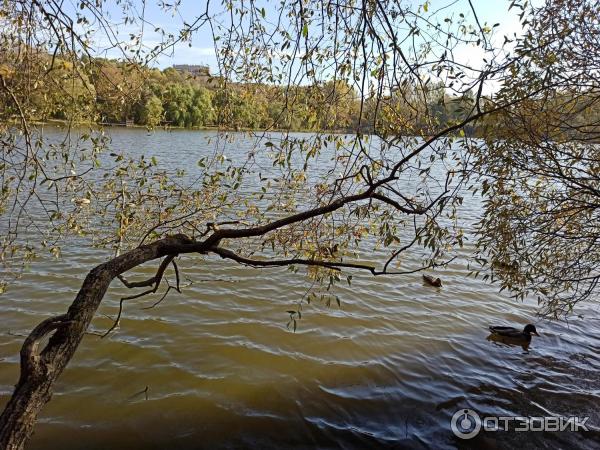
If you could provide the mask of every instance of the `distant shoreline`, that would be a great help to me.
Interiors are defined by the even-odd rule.
[[[318,130],[297,128],[298,129],[274,128],[269,129],[255,128],[248,128],[242,127],[236,128],[213,126],[199,126],[187,127],[166,125],[162,125],[150,128],[145,125],[136,124],[114,123],[101,123],[90,121],[72,121],[61,119],[49,119],[45,120],[30,120],[29,123],[33,125],[40,126],[71,127],[75,128],[86,127],[93,127],[109,129],[113,128],[142,129],[150,132],[155,131],[204,131],[227,132],[232,132],[281,133],[289,132],[298,133],[317,133],[335,135],[339,134],[344,135],[352,135],[356,134],[356,129],[335,129],[331,130],[323,129]],[[365,136],[373,134],[372,130],[364,130],[360,133]],[[477,132],[466,135],[472,138],[480,138]],[[19,123],[17,118],[0,123]],[[428,139],[432,135],[418,136],[424,139]]]
[[[345,129],[325,130],[297,129],[274,128],[270,129],[245,128],[241,127],[237,128],[213,126],[198,126],[188,127],[165,125],[161,125],[151,128],[145,125],[136,124],[114,123],[101,123],[90,121],[72,121],[60,119],[49,119],[45,120],[33,120],[29,121],[30,124],[38,126],[47,126],[45,125],[64,127],[86,127],[119,128],[142,129],[150,131],[162,130],[165,131],[177,130],[186,131],[212,131],[235,132],[290,132],[313,133],[346,134],[354,134],[356,130]],[[15,119],[4,123],[15,123],[19,121]]]

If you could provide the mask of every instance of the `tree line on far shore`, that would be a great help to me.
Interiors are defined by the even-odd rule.
[[[332,80],[318,85],[284,86],[250,83],[238,83],[205,74],[198,76],[171,68],[162,70],[108,59],[91,58],[75,70],[71,61],[57,59],[41,51],[31,69],[37,76],[35,93],[21,111],[5,111],[4,119],[24,112],[29,119],[41,121],[58,120],[112,124],[132,123],[149,127],[167,126],[188,128],[219,127],[234,129],[269,129],[355,131],[372,132],[376,127],[381,134],[390,126],[397,131],[399,123],[405,123],[405,133],[430,134],[442,127],[459,121],[473,109],[474,95],[470,92],[448,94],[441,83],[432,82],[419,91],[401,89],[375,101],[359,96],[351,84],[332,75]],[[19,73],[11,67],[10,60],[0,61],[0,73],[15,86],[19,86]]]

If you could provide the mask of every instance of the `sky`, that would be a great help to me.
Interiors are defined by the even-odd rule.
[[[159,7],[160,1],[154,0],[131,0],[136,15],[143,15],[145,19],[143,43],[148,49],[161,42],[161,36],[153,30],[156,26],[176,35],[184,22],[191,22],[205,11],[207,5],[205,1],[182,0],[177,12],[166,12]],[[213,39],[208,27],[203,27],[192,35],[191,43],[186,42],[177,45],[169,52],[158,57],[152,64],[162,69],[178,64],[202,64],[209,65],[212,71],[216,72],[217,64]],[[503,40],[502,36],[521,32],[521,26],[517,15],[520,11],[516,7],[509,11],[510,0],[471,0],[477,13],[481,25],[500,23],[496,30],[497,39]],[[119,23],[123,15],[121,9],[122,2],[106,1],[103,7],[103,13],[108,14],[113,22],[119,24],[115,27],[120,39],[127,39],[129,34],[140,30],[139,25],[124,24]],[[428,4],[429,13],[444,7],[444,15],[457,15],[462,11],[469,19],[472,15],[468,0],[431,0]],[[454,56],[462,62],[469,63],[477,63],[483,53],[480,49],[466,46],[457,50]],[[275,11],[279,1],[258,1],[254,3],[259,9],[264,7],[267,19],[275,16]],[[210,2],[209,14],[219,15],[224,21],[227,17],[222,9],[221,0]],[[111,49],[100,53],[104,56],[113,58],[121,56],[117,50]],[[109,47],[107,40],[98,39],[97,44],[101,47]],[[418,7],[424,2],[413,2],[413,6]]]

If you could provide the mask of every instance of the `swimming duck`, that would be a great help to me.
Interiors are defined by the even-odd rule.
[[[435,287],[440,287],[442,286],[442,282],[440,278],[435,278],[429,275],[424,274],[422,275],[424,283]]]
[[[535,326],[531,324],[527,324],[522,331],[518,330],[519,329],[513,327],[497,326],[490,326],[489,329],[493,334],[506,338],[523,342],[530,342],[532,334],[539,336]]]

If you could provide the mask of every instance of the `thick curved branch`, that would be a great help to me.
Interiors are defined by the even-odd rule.
[[[373,194],[374,188],[370,188],[363,192],[358,194],[340,198],[326,205],[303,211],[269,223],[259,226],[240,229],[218,229],[203,242],[205,248],[211,250],[218,245],[221,240],[227,238],[237,238],[261,236],[269,232],[291,224],[307,220],[311,218],[324,215],[335,211],[341,208],[347,204],[362,200],[367,199]]]
[[[428,210],[422,207],[414,208],[408,208],[399,204],[398,202],[382,194],[374,193],[370,198],[376,199],[390,205],[396,209],[407,214],[423,214]]]
[[[387,263],[383,270],[379,271],[374,267],[366,264],[315,260],[298,258],[267,260],[260,260],[244,257],[230,250],[219,247],[209,250],[223,258],[234,260],[239,263],[255,267],[277,267],[295,265],[301,265],[323,267],[334,270],[340,270],[343,268],[362,270],[366,270],[375,276],[382,275],[403,275],[415,273],[429,268],[445,266],[454,260],[455,257],[440,263],[431,262],[426,265],[414,269],[403,271],[387,271]]]
[[[40,356],[38,350],[41,340],[46,336],[57,329],[70,323],[67,313],[62,315],[54,316],[43,321],[35,327],[27,337],[24,342],[20,352],[22,370],[21,377],[24,371],[39,372],[42,368],[40,365]]]
[[[341,268],[349,268],[367,270],[375,275],[376,271],[374,267],[369,265],[353,263],[333,262],[317,260],[297,258],[264,260],[258,260],[244,257],[232,251],[219,247],[210,249],[210,251],[224,258],[233,260],[239,263],[256,267],[269,267],[278,266],[301,265],[325,267],[334,270],[341,270]]]

